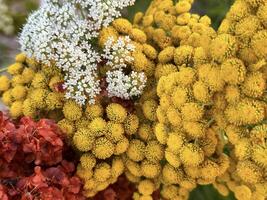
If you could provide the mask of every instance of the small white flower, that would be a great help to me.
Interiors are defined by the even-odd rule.
[[[127,64],[131,63],[134,59],[131,55],[131,53],[135,50],[135,46],[132,44],[130,39],[129,36],[124,36],[126,37],[119,37],[117,41],[115,41],[113,37],[109,37],[104,46],[104,52],[102,56],[103,58],[107,60],[107,65],[111,66],[114,69],[118,69],[127,67]]]
[[[136,97],[141,95],[146,85],[147,78],[146,77],[144,73],[132,72],[128,75],[126,75],[120,70],[114,70],[116,71],[111,71],[107,72],[107,75],[106,80],[108,84],[108,85],[107,89],[109,97],[119,97],[123,99],[131,99],[132,97]]]

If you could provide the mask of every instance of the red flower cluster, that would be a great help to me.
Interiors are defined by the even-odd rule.
[[[82,191],[82,184],[79,178],[74,175],[75,171],[75,167],[74,163],[63,160],[63,151],[65,147],[62,133],[56,124],[49,120],[43,119],[38,122],[34,122],[32,119],[25,117],[16,125],[0,112],[0,199],[5,200],[83,200],[85,199],[81,193]]]

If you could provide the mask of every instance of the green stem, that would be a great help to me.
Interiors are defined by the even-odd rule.
[[[0,73],[7,71],[8,67],[0,69]]]

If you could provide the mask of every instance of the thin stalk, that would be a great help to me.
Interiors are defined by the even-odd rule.
[[[8,67],[0,69],[0,73],[2,73],[6,71],[7,71]]]

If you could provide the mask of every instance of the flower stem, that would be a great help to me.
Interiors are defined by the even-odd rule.
[[[7,71],[8,67],[0,69],[0,73]]]

